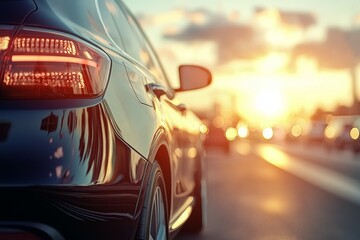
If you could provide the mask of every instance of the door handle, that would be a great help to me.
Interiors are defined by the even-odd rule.
[[[148,83],[150,84],[146,84],[146,89],[147,91],[151,90],[156,96],[158,98],[160,98],[162,95],[167,94],[167,90],[163,85],[155,83]]]

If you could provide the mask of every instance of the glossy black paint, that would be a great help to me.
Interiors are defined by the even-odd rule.
[[[2,195],[0,209],[1,214],[0,221],[28,221],[46,223],[61,232],[66,239],[79,238],[91,238],[95,236],[102,236],[108,238],[129,235],[136,213],[136,207],[141,188],[141,183],[146,172],[147,161],[123,142],[115,132],[102,104],[94,106],[74,109],[33,110],[0,111],[0,127],[7,130],[1,139],[0,148],[1,157],[0,166],[0,190]],[[95,226],[84,232],[77,230],[88,227],[87,222]],[[107,231],[110,225],[120,230],[112,233]]]
[[[36,5],[33,1],[25,0],[2,0],[1,2],[1,6],[0,23],[3,24],[21,24],[26,17],[32,12],[36,10]],[[16,14],[14,14],[14,9],[17,9]]]
[[[107,184],[116,184],[123,181],[130,183],[139,183],[144,171],[145,161],[140,155],[132,152],[115,133],[103,105],[99,104],[91,107],[71,109],[33,110],[1,111],[0,121],[5,131],[0,150],[2,158],[7,160],[0,162],[0,182],[3,186],[7,184],[26,185],[42,184],[53,185],[84,185]],[[8,146],[16,146],[16,152],[13,148]],[[19,165],[24,166],[19,169]]]
[[[22,229],[45,237],[42,239],[84,239],[133,239],[138,225],[150,168],[154,161],[158,162],[164,174],[167,195],[170,237],[174,236],[180,228],[174,229],[170,227],[177,222],[192,198],[195,185],[194,177],[201,167],[202,153],[202,138],[199,128],[202,122],[176,98],[174,90],[170,87],[154,52],[132,16],[121,2],[116,0],[23,0],[21,1],[0,1],[0,11],[6,8],[7,14],[0,16],[0,28],[13,38],[15,34],[25,28],[42,29],[61,32],[79,38],[100,49],[111,59],[111,69],[104,94],[96,98],[7,100],[1,99],[2,90],[0,86],[0,236],[3,229]],[[0,76],[3,76],[6,53],[0,52]],[[165,94],[157,95],[154,89],[148,88],[149,84],[156,84],[162,88]],[[116,15],[121,24],[111,21],[115,17],[107,18],[110,13]],[[141,59],[142,54],[148,54],[148,58]]]

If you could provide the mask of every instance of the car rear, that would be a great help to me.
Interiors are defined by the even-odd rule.
[[[67,24],[53,12],[49,1],[16,0],[12,1],[0,0],[0,190],[1,194],[0,207],[0,239],[128,239],[132,233],[136,206],[141,187],[141,182],[146,163],[143,158],[127,145],[121,138],[115,128],[107,104],[103,100],[111,70],[111,59],[97,44],[81,37],[76,31],[71,32]],[[135,173],[131,175],[131,163],[136,166]],[[78,5],[83,4],[85,9],[86,3],[77,0]],[[95,7],[92,12],[96,14]]]

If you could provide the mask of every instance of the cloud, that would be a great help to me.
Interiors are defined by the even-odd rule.
[[[140,14],[137,16],[142,25],[146,26],[161,25],[177,24],[184,23],[188,23],[196,25],[203,25],[216,18],[220,20],[217,15],[206,9],[202,8],[193,10],[189,10],[178,8],[172,10],[164,12],[159,12],[155,14],[150,15],[146,14]],[[235,16],[235,13],[231,14]]]
[[[256,57],[264,52],[265,46],[261,44],[258,38],[258,35],[253,27],[233,22],[224,16],[218,15],[213,15],[211,20],[204,24],[200,25],[192,24],[188,24],[182,31],[175,33],[164,32],[163,36],[167,39],[190,42],[211,41],[217,44],[218,63],[224,63],[235,58],[243,58],[247,59]]]
[[[253,32],[250,27],[233,24],[210,24],[198,26],[196,25],[190,24],[182,32],[175,34],[164,34],[164,37],[176,40],[185,41],[192,41],[199,40],[203,41],[206,40],[222,42],[222,41],[227,42],[232,42],[241,37],[247,39],[253,38]]]
[[[360,29],[356,30],[346,30],[338,28],[328,28],[326,39],[324,41],[312,42],[305,42],[298,45],[293,49],[292,54],[292,59],[291,63],[294,65],[299,57],[304,56],[314,59],[317,63],[320,68],[331,69],[346,69],[354,67],[360,62],[360,47],[358,43],[360,42]]]
[[[216,46],[214,52],[208,54],[215,54],[217,60],[216,64],[224,64],[230,61],[239,59],[250,60],[266,55],[272,47],[290,49],[303,40],[303,31],[316,23],[316,19],[312,14],[304,12],[297,12],[283,11],[276,9],[267,9],[258,7],[254,11],[254,21],[248,24],[241,23],[241,15],[236,11],[228,13],[220,13],[203,8],[193,10],[181,9],[175,9],[170,11],[157,13],[153,15],[139,15],[138,17],[142,25],[147,29],[156,28],[160,30],[164,39],[176,41],[179,43],[186,43],[187,46],[201,42],[211,42]]]
[[[257,7],[254,12],[255,12],[255,17],[259,19],[263,19],[265,21],[263,22],[271,23],[275,23],[279,25],[297,27],[302,29],[306,29],[316,24],[316,19],[314,15],[310,13],[306,12],[290,11],[285,11],[273,8],[269,8]]]
[[[316,19],[312,14],[304,12],[297,12],[283,11],[276,9],[267,9],[259,7],[254,10],[255,22],[249,25],[239,23],[239,13],[233,12],[227,15],[222,15],[203,9],[185,12],[189,23],[182,28],[170,31],[168,30],[163,32],[164,38],[173,40],[190,42],[203,41],[211,41],[216,43],[218,47],[218,63],[222,64],[235,59],[253,59],[266,54],[267,50],[272,47],[277,47],[290,48],[303,40],[303,31],[316,23]]]
[[[267,8],[257,7],[254,11],[254,23],[259,30],[260,28],[263,33],[264,40],[271,45],[276,47],[289,49],[303,41],[304,37],[304,32],[312,26],[316,24],[316,19],[311,13],[303,12],[297,12],[285,11],[274,8]]]

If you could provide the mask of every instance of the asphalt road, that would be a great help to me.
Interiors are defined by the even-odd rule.
[[[241,143],[237,142],[232,145],[231,153],[227,155],[217,150],[209,150],[207,158],[208,198],[208,223],[203,232],[197,235],[188,235],[182,232],[176,240],[230,240],[234,239],[275,240],[284,240],[321,239],[360,240],[360,156],[347,151],[337,152],[330,152],[320,147],[297,145]]]

